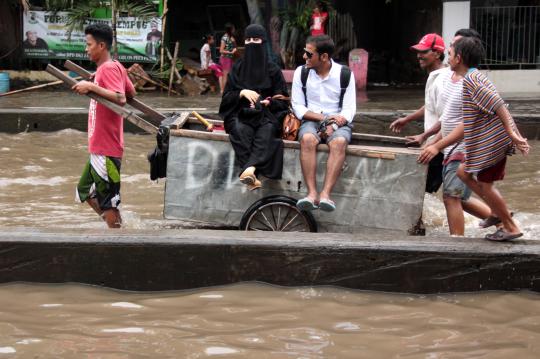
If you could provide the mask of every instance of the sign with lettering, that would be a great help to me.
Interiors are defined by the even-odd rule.
[[[68,31],[68,12],[60,12],[28,11],[24,16],[23,39],[23,47],[24,55],[29,58],[60,59],[88,59],[85,51],[86,41],[84,30],[73,30],[70,37]],[[116,27],[117,31],[118,51],[119,60],[126,62],[156,62],[162,35],[160,30],[161,26],[161,18],[140,19],[133,17],[118,17]],[[85,23],[84,27],[94,23],[103,23],[111,25],[111,19],[104,19],[88,18]]]

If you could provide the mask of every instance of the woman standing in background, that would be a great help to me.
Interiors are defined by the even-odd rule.
[[[233,64],[233,57],[237,50],[236,45],[236,40],[233,35],[235,29],[234,25],[230,23],[225,23],[225,34],[221,37],[220,52],[221,55],[220,60],[220,64],[222,68],[223,74],[223,87],[226,87],[227,79],[228,75],[232,68]]]

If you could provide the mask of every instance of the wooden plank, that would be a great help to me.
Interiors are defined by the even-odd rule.
[[[352,139],[356,140],[365,141],[373,141],[394,144],[401,146],[401,145],[405,146],[407,143],[406,139],[402,137],[390,136],[380,135],[361,133],[352,133]],[[205,118],[206,121],[215,126],[218,125],[223,125],[223,120],[217,120],[213,119]],[[199,121],[195,117],[190,117],[186,123],[193,124],[199,124]]]
[[[404,138],[391,136],[376,135],[360,133],[353,133],[352,136],[353,139],[364,141],[373,141],[394,144],[397,146],[395,147],[367,146],[367,147],[375,149],[380,150],[391,148],[395,151],[395,150],[400,149],[399,153],[416,154],[420,153],[418,148],[414,147],[405,147],[406,141]],[[204,119],[214,126],[218,125],[222,126],[224,121],[206,118]],[[193,117],[190,117],[186,120],[188,124],[201,124],[199,120]],[[349,147],[354,146],[359,146],[357,145],[349,145]],[[298,142],[296,141],[290,141],[293,142]]]
[[[364,157],[385,159],[390,160],[395,160],[396,154],[407,153],[403,151],[390,148],[353,145],[348,145],[346,154],[350,155]],[[203,140],[207,140],[229,142],[229,134],[214,132],[205,132],[183,129],[178,129],[176,130],[171,130],[170,135],[175,136],[193,138]],[[300,144],[296,141],[290,141],[284,140],[284,148],[300,149]],[[327,152],[330,150],[327,144],[318,144],[318,151]]]
[[[157,134],[157,127],[143,119],[134,113],[112,102],[107,100],[96,94],[92,92],[88,92],[87,96],[97,101],[105,106],[122,117],[145,131],[153,134]],[[66,75],[61,71],[52,65],[48,64],[46,71],[52,75],[63,81],[65,84],[71,88],[73,85],[77,84],[77,81],[70,77]]]
[[[176,75],[178,80],[181,81],[182,79],[182,77],[179,72],[176,66],[174,66],[173,69]],[[173,57],[172,57],[168,48],[165,48],[166,53],[169,60],[170,61],[172,62]]]
[[[176,64],[178,53],[179,47],[179,43],[180,42],[176,41],[175,46],[174,53],[173,57],[171,61],[170,73],[168,91],[168,95],[169,97],[171,93],[174,76],[175,73],[174,70],[176,68]]]
[[[180,115],[176,119],[170,126],[170,128],[171,130],[180,129],[182,128],[188,119],[190,112],[181,112]]]
[[[150,107],[134,97],[127,97],[127,102],[129,105],[142,112],[151,118],[157,121],[165,120],[166,116]],[[85,79],[90,79],[92,73],[78,65],[69,60],[64,63],[65,68],[76,73],[80,76]]]
[[[387,143],[400,144],[404,145],[408,144],[406,139],[402,137],[390,136],[380,135],[361,133],[353,133],[352,135],[352,139],[366,141],[375,141]]]

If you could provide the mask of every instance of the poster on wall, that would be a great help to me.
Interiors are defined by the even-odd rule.
[[[68,12],[59,12],[29,11],[24,15],[23,38],[23,46],[24,56],[28,58],[69,59],[81,60],[88,59],[85,50],[86,42],[83,30],[74,30],[69,38],[67,28]],[[118,17],[117,24],[118,58],[122,62],[156,62],[162,35],[160,30],[161,26],[161,18],[140,19],[133,17]],[[103,23],[111,25],[111,19],[91,19],[87,20],[84,26],[94,23]]]

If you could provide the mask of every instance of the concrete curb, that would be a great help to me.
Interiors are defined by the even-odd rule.
[[[259,281],[277,285],[290,286],[332,285],[356,289],[395,292],[426,293],[463,292],[486,290],[525,290],[540,291],[538,271],[540,263],[540,242],[523,240],[512,243],[494,243],[479,239],[453,238],[410,237],[390,232],[373,231],[357,234],[266,233],[210,230],[172,230],[150,231],[130,230],[56,231],[22,230],[0,231],[0,250],[3,254],[0,264],[0,282],[24,281],[50,283],[77,282],[128,290],[177,290],[229,284],[247,281]]]

